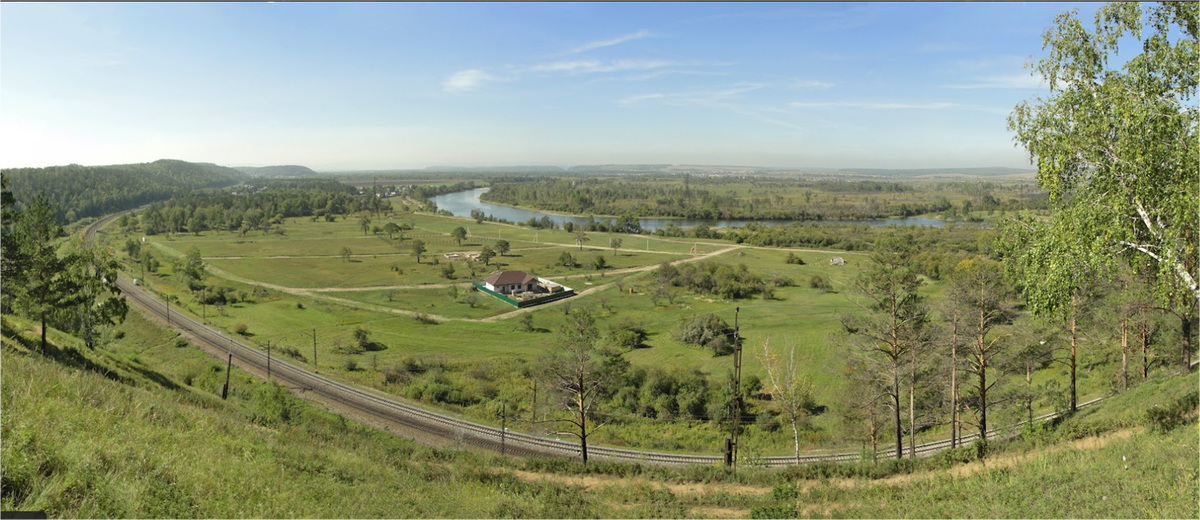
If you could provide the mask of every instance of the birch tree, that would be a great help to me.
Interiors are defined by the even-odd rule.
[[[807,406],[811,398],[811,384],[805,375],[799,373],[796,360],[795,346],[791,345],[788,356],[785,360],[770,348],[769,338],[762,343],[762,351],[755,354],[767,373],[769,385],[767,389],[773,404],[790,424],[793,434],[796,461],[799,463],[800,455],[798,425],[807,414]]]
[[[1060,14],[1043,36],[1043,48],[1048,54],[1030,67],[1047,82],[1050,94],[1017,105],[1007,121],[1016,143],[1026,149],[1037,166],[1039,184],[1048,191],[1057,210],[1043,229],[1024,229],[1028,238],[1018,255],[1027,266],[1038,266],[1027,280],[1061,280],[1079,264],[1111,267],[1118,260],[1147,263],[1155,273],[1155,295],[1179,317],[1182,334],[1180,362],[1186,367],[1190,363],[1192,327],[1200,291],[1197,248],[1200,199],[1200,149],[1197,144],[1200,110],[1196,107],[1200,65],[1200,3],[1167,2],[1144,9],[1141,3],[1109,3],[1098,10],[1091,31],[1071,12]],[[1026,283],[1024,292],[1034,313],[1046,313],[1066,304],[1062,294],[1071,287],[1056,283]],[[1135,38],[1141,51],[1122,63],[1115,59],[1122,38]],[[1000,226],[1005,235],[1029,226]]]

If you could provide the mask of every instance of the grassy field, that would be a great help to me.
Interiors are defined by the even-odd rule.
[[[707,349],[683,344],[670,335],[680,319],[710,312],[733,324],[735,307],[742,308],[738,320],[745,343],[744,376],[766,376],[755,355],[766,340],[777,353],[795,346],[803,372],[813,384],[817,405],[832,406],[842,389],[844,356],[827,341],[841,329],[839,315],[858,310],[847,285],[866,263],[865,253],[795,250],[806,265],[786,264],[787,250],[626,235],[620,251],[597,247],[581,253],[570,234],[421,214],[397,214],[393,219],[416,226],[414,233],[446,233],[458,226],[469,226],[475,234],[460,247],[446,235],[426,235],[431,253],[419,263],[383,236],[364,236],[353,219],[331,223],[302,220],[285,224],[287,235],[204,234],[148,237],[148,246],[166,261],[195,245],[212,264],[208,284],[230,287],[246,297],[222,308],[202,307],[174,277],[169,261],[146,281],[152,289],[176,298],[177,309],[206,320],[231,334],[240,324],[248,326],[247,341],[299,350],[309,365],[315,356],[322,374],[431,404],[482,422],[494,422],[493,399],[504,398],[527,410],[549,408],[543,392],[536,404],[531,400],[537,361],[552,350],[567,310],[586,307],[597,317],[600,333],[635,323],[650,333],[644,345],[623,355],[633,367],[699,371],[719,384],[733,366],[731,356],[714,357]],[[471,307],[466,282],[485,277],[491,268],[477,262],[473,278],[464,262],[456,262],[455,280],[446,280],[431,259],[444,252],[477,250],[496,229],[514,246],[512,254],[495,259],[510,269],[524,269],[590,293],[531,310],[532,331],[526,331],[511,306],[478,292]],[[653,267],[665,260],[692,260],[691,247],[699,254],[726,250],[707,261],[744,265],[767,281],[779,276],[792,279],[797,286],[777,288],[772,299],[724,300],[706,295],[682,294],[672,302],[656,296],[650,272],[623,272],[629,268]],[[727,431],[712,422],[701,418],[668,422],[647,419],[600,430],[596,442],[647,448],[703,452],[717,452]],[[1112,346],[1090,342],[1081,350],[1080,401],[1106,394],[1113,389]],[[815,416],[801,439],[805,447],[856,451],[834,413]],[[768,432],[749,426],[742,446],[764,456],[790,453],[790,431]],[[347,242],[392,248],[393,253],[358,254],[348,260],[314,254]],[[586,262],[600,254],[616,267],[599,271],[589,267],[565,268],[552,263],[565,250]],[[386,370],[415,365],[436,368],[404,384],[385,383]],[[354,330],[362,326],[382,350],[353,353]],[[447,385],[483,399],[451,403],[439,400]],[[807,286],[813,275],[829,280],[835,292],[822,292]],[[103,239],[118,246],[131,236],[105,231]],[[1056,364],[1039,378],[1063,378],[1063,369]],[[936,298],[943,285],[932,281],[922,291]],[[846,266],[830,265],[833,256],[846,258]],[[588,246],[608,243],[598,232]],[[1050,401],[1040,402],[1040,411],[1053,410]],[[648,239],[651,253],[636,248]],[[457,296],[446,284],[460,284]],[[129,274],[142,276],[134,264]],[[928,435],[945,435],[940,428]]]

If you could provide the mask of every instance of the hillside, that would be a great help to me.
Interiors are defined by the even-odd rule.
[[[69,222],[80,218],[95,217],[137,207],[152,202],[163,200],[198,189],[223,187],[237,184],[247,179],[247,175],[239,171],[209,163],[193,163],[177,160],[163,159],[151,163],[99,166],[83,166],[75,164],[42,168],[5,169],[0,174],[9,179],[11,190],[18,201],[30,201],[38,193],[44,191],[52,206],[59,208],[59,219]]]
[[[2,464],[0,508],[45,511],[55,517],[668,517],[1066,517],[1197,517],[1196,374],[1156,378],[1067,420],[999,446],[985,462],[975,461],[970,448],[923,460],[865,464],[804,466],[785,470],[740,469],[736,474],[708,467],[673,470],[604,463],[587,465],[561,460],[521,460],[452,449],[432,449],[346,421],[234,369],[229,401],[218,398],[225,367],[134,312],[105,347],[90,352],[73,338],[51,330],[54,346],[48,359],[35,354],[32,323],[3,316]]]
[[[310,178],[319,176],[319,174],[307,167],[299,165],[275,165],[277,166],[254,167],[245,166],[237,167],[233,168],[252,177],[271,177]]]

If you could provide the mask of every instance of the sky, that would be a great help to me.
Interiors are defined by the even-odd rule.
[[[1077,7],[1088,28],[1097,4],[1028,3],[16,3],[0,3],[0,168],[133,163],[168,158],[235,166],[301,164],[319,171],[469,166],[624,164],[689,164],[808,168],[892,168],[1029,167],[1028,154],[1014,144],[1005,120],[1016,104],[1048,93],[1047,87],[1022,66],[1042,56],[1042,34],[1057,14]]]

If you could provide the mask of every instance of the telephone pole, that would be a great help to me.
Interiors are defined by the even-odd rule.
[[[319,368],[318,369],[317,356],[317,341],[316,328],[313,328],[313,358],[314,372],[318,372]]]
[[[734,357],[734,388],[731,406],[732,410],[731,433],[725,444],[725,461],[728,466],[736,468],[738,448],[738,432],[740,423],[742,407],[741,371],[742,365],[741,359],[742,353],[740,342],[738,320],[740,307],[735,307],[735,325],[733,337]]]
[[[267,369],[268,383],[271,379],[271,345],[269,339],[267,342]]]

